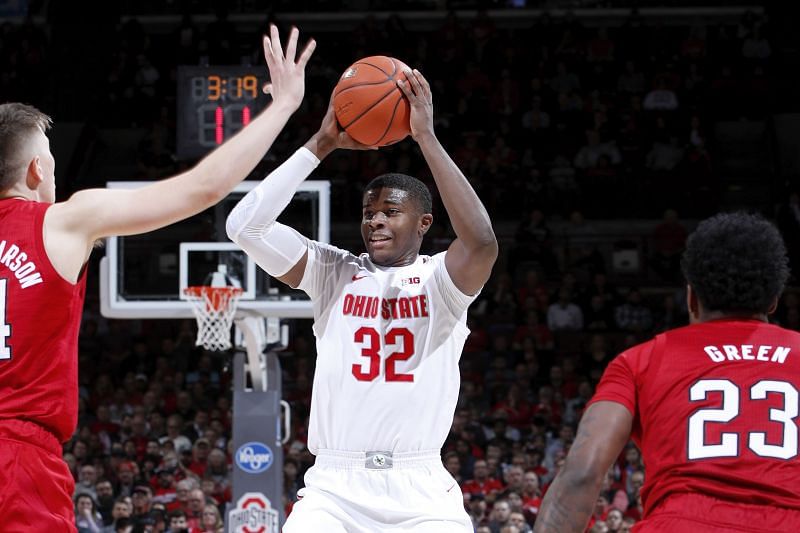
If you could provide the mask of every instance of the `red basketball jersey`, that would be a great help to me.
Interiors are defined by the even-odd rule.
[[[667,497],[675,493],[698,493],[728,501],[800,509],[800,459],[798,455],[798,416],[800,381],[800,334],[756,320],[716,320],[669,331],[626,351],[613,360],[605,371],[592,402],[606,400],[621,403],[634,414],[632,437],[642,451],[646,474],[641,493],[646,517]]]
[[[46,254],[43,241],[43,219],[49,204],[15,199],[0,200],[0,419],[22,419],[35,422],[52,432],[61,441],[66,441],[74,432],[77,421],[77,344],[85,287],[85,270],[75,285],[67,281],[55,271]]]

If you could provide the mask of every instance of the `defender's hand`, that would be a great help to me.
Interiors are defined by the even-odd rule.
[[[296,27],[292,27],[288,39],[285,54],[282,48],[277,26],[270,24],[270,36],[264,36],[263,41],[264,53],[270,75],[270,81],[264,85],[263,91],[272,95],[274,104],[285,105],[295,111],[301,104],[305,92],[304,78],[305,68],[316,46],[315,39],[310,39],[301,53],[299,59],[295,60],[299,32]]]

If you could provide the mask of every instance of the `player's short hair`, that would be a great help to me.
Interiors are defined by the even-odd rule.
[[[362,192],[384,188],[391,188],[406,191],[421,211],[423,213],[432,213],[432,196],[427,186],[421,181],[414,177],[400,173],[387,173],[378,176],[369,182]]]
[[[782,293],[789,275],[787,251],[783,239],[775,226],[761,216],[742,212],[734,212],[716,215],[701,222],[688,239],[681,263],[684,276],[706,310],[735,314],[767,313]]]
[[[50,128],[52,121],[50,117],[32,106],[20,103],[6,103],[0,105],[0,193],[12,187],[18,177],[16,165],[21,163],[15,159],[15,154],[20,150],[28,135],[37,128],[43,132]]]

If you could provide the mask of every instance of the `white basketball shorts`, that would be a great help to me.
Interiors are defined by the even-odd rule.
[[[438,451],[391,454],[387,452],[346,452],[319,450],[315,464],[305,474],[305,487],[298,492],[299,501],[295,504],[282,533],[380,533],[384,532],[445,533],[473,533],[473,527],[464,507],[462,493],[458,484],[444,468]]]

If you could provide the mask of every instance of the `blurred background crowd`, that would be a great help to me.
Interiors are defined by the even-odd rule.
[[[786,75],[799,53],[780,11],[728,2],[709,9],[629,10],[631,2],[578,2],[578,11],[548,10],[550,2],[328,2],[313,3],[262,3],[146,2],[29,3],[27,16],[11,17],[0,26],[0,100],[32,103],[55,117],[54,138],[60,195],[113,180],[158,179],[194,163],[175,157],[175,73],[181,64],[262,64],[258,36],[271,20],[284,27],[294,22],[319,42],[309,69],[305,101],[253,178],[258,178],[304,143],[318,125],[338,76],[354,60],[365,55],[390,54],[421,70],[433,85],[437,133],[482,198],[496,226],[502,253],[492,277],[469,313],[470,334],[461,361],[462,388],[452,428],[443,450],[444,465],[461,484],[467,508],[479,533],[530,532],[542,497],[571,444],[582,411],[609,360],[627,347],[688,321],[679,263],[684,241],[698,220],[722,209],[746,207],[776,220],[787,242],[795,269],[800,268],[800,163],[793,147],[800,132],[796,80]],[[229,354],[206,353],[194,346],[195,325],[190,321],[109,321],[98,315],[96,257],[92,263],[79,351],[81,391],[79,428],[64,452],[77,480],[76,507],[80,531],[218,531],[230,490],[231,374]],[[404,172],[432,181],[411,140],[374,153],[333,153],[316,174],[333,182],[332,242],[360,251],[357,229],[361,186],[384,170]],[[294,409],[292,437],[285,450],[285,506],[289,512],[313,458],[304,445],[316,349],[309,321],[295,320],[289,348],[281,353],[285,397]],[[609,473],[590,525],[593,531],[626,531],[642,512],[637,492],[646,475],[637,449],[631,445]],[[800,329],[800,302],[794,280],[773,319],[785,327]],[[427,249],[438,252],[452,236],[440,203]],[[341,18],[327,20],[321,9],[340,10]],[[280,11],[301,11],[296,20]]]

